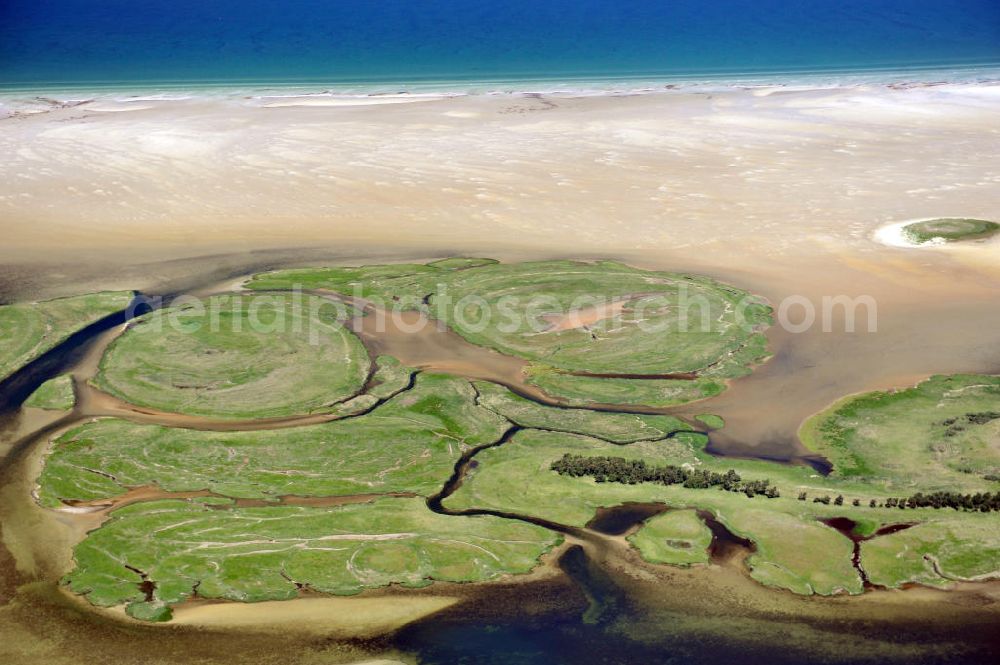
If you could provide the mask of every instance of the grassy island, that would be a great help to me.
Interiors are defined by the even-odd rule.
[[[910,241],[917,244],[922,244],[930,242],[951,242],[982,239],[990,237],[1000,231],[1000,224],[991,221],[965,218],[941,218],[917,222],[903,226],[903,235]]]
[[[688,565],[708,562],[708,549],[713,535],[693,510],[673,510],[649,519],[639,531],[628,538],[646,560],[655,563],[679,565]]]
[[[696,420],[702,423],[707,427],[714,430],[724,428],[725,424],[724,419],[717,415],[713,414],[700,414],[695,416]]]

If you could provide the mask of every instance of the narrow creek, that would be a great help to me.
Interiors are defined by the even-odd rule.
[[[900,532],[913,526],[917,523],[899,523],[886,525],[879,528],[871,534],[866,536],[857,533],[858,522],[846,517],[836,517],[819,520],[824,524],[834,529],[852,541],[853,546],[852,559],[852,564],[858,573],[865,589],[878,589],[885,588],[871,582],[861,562],[861,544],[875,538]]]
[[[467,516],[488,515],[527,522],[560,533],[570,535],[582,539],[588,539],[592,537],[586,530],[545,519],[513,512],[479,508],[459,509],[451,509],[444,506],[442,502],[459,489],[467,473],[476,463],[475,456],[484,450],[502,445],[525,428],[518,425],[511,425],[501,437],[495,441],[472,448],[463,453],[455,465],[451,475],[440,490],[427,498],[426,503],[430,510],[439,514],[453,516]]]

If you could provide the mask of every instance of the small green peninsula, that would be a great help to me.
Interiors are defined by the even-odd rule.
[[[164,324],[172,317],[195,322],[206,314],[177,307],[146,315],[109,346],[95,385],[137,405],[219,419],[214,431],[182,429],[165,414],[158,425],[108,417],[81,421],[52,439],[35,491],[41,505],[70,515],[100,510],[102,522],[77,545],[65,584],[98,606],[123,606],[138,620],[170,620],[172,607],[194,596],[244,601],[291,599],[306,590],[345,595],[393,584],[411,587],[438,581],[479,582],[529,571],[564,535],[586,527],[601,510],[627,503],[656,504],[659,512],[625,537],[652,564],[692,566],[707,563],[715,527],[753,543],[745,562],[754,580],[799,594],[861,593],[868,584],[894,588],[912,582],[936,586],[1000,576],[1000,377],[974,375],[936,376],[912,388],[849,397],[810,419],[800,432],[804,443],[833,463],[829,476],[804,466],[713,456],[706,451],[712,432],[726,424],[708,408],[689,419],[657,412],[655,407],[702,398],[765,357],[769,308],[751,295],[702,277],[644,271],[609,262],[499,263],[485,259],[451,259],[432,263],[282,271],[258,275],[248,283],[253,292],[212,297],[208,302],[229,313],[223,324],[184,331]],[[424,311],[474,344],[527,361],[527,378],[562,402],[544,403],[490,381],[408,367],[320,312],[330,294]],[[255,299],[299,291],[314,308],[273,310],[302,324],[260,331],[250,325]],[[679,331],[683,298],[701,295],[717,325],[708,333]],[[477,294],[478,312],[495,311],[484,324],[462,309]],[[663,320],[655,335],[639,323],[643,317]],[[580,306],[580,296],[592,288],[599,304]],[[551,295],[543,308],[529,303],[533,292]],[[306,419],[319,410],[327,422]]]
[[[109,315],[127,308],[134,297],[131,292],[102,292],[32,303],[20,303],[0,306],[0,380],[50,350],[75,332]]]
[[[984,375],[932,376],[914,387],[890,391],[877,391],[848,397],[807,421],[799,434],[804,444],[833,462],[833,478],[871,480],[884,477],[887,488],[905,490],[918,486],[923,489],[973,492],[990,488],[989,483],[1000,483],[1000,377]],[[893,469],[889,477],[883,469]]]
[[[71,376],[67,375],[61,375],[43,383],[25,402],[25,406],[53,410],[68,410],[73,407],[75,399]]]

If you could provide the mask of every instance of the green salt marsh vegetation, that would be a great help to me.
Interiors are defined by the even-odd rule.
[[[997,576],[1000,559],[1000,531],[996,515],[973,513],[917,524],[905,530],[875,538],[861,543],[862,562],[872,583],[895,589],[910,581],[932,586],[945,586],[956,580],[974,580]]]
[[[832,462],[834,477],[866,479],[900,491],[915,489],[923,490],[978,491],[1000,488],[1000,377],[987,375],[938,375],[909,388],[871,392],[848,397],[806,421],[799,433],[803,443]]]
[[[967,218],[940,218],[911,223],[903,227],[902,233],[911,243],[922,244],[930,242],[952,242],[988,238],[1000,231],[1000,224],[991,221]]]
[[[817,519],[840,514],[834,507],[796,500],[796,488],[823,486],[823,481],[808,469],[770,463],[715,458],[703,452],[707,437],[694,433],[681,433],[669,439],[618,445],[585,436],[543,431],[522,431],[503,445],[477,453],[478,466],[468,474],[462,485],[444,504],[450,509],[485,508],[510,511],[573,526],[583,526],[593,518],[599,508],[631,502],[659,502],[678,509],[695,508],[710,511],[729,530],[756,543],[757,551],[748,559],[752,576],[761,582],[803,593],[861,592],[861,578],[851,563],[852,542]],[[615,483],[558,474],[549,467],[566,453],[588,456],[607,456],[721,472],[734,468],[744,480],[768,480],[782,489],[780,498],[754,497],[713,488],[695,488],[654,483]],[[668,523],[656,529],[656,538],[684,539],[682,532],[671,536]],[[646,554],[657,551],[646,547]]]
[[[874,538],[864,543],[860,565],[867,570],[867,557],[873,557],[874,583],[892,586],[933,576],[940,583],[1000,574],[1000,554],[978,534],[984,524],[996,525],[996,514],[960,512],[950,509],[896,507],[891,498],[937,489],[940,483],[932,473],[915,473],[914,468],[939,457],[920,430],[907,450],[890,452],[865,476],[836,473],[826,478],[805,467],[750,460],[717,458],[704,453],[705,435],[682,433],[668,439],[617,445],[591,437],[557,432],[523,431],[500,447],[481,451],[476,457],[478,464],[444,505],[452,509],[485,508],[509,511],[583,527],[600,508],[630,502],[660,502],[677,509],[696,508],[709,511],[732,532],[753,542],[756,549],[747,560],[752,576],[760,582],[804,594],[860,593],[863,581],[859,570],[852,565],[853,542],[821,521],[844,516],[857,523],[859,531]],[[591,457],[607,456],[720,473],[732,469],[745,481],[767,480],[780,491],[780,496],[768,498],[708,488],[652,483],[618,483],[556,473],[551,465],[568,453]],[[938,532],[949,551],[933,566],[927,563],[902,566],[888,576],[882,573],[887,561],[904,560],[915,550],[907,539]],[[984,388],[982,377],[959,377],[942,384],[967,396],[962,409],[972,403],[981,414],[981,398],[996,406],[999,400]],[[909,537],[903,534],[874,535],[879,527],[914,522],[922,527]],[[983,476],[967,475],[965,488],[989,491],[992,483]],[[659,544],[672,537],[668,518],[652,529]],[[644,555],[654,561],[663,554],[641,536],[646,526],[632,540],[646,543]],[[975,453],[981,471],[987,466],[983,456],[997,458],[996,433],[991,433],[992,453]],[[975,437],[955,444],[977,448],[983,440]],[[892,464],[893,458],[907,455],[914,466]],[[893,420],[905,419],[905,414],[894,414]]]
[[[549,395],[558,397],[568,404],[577,406],[595,403],[604,404],[634,405],[654,407],[670,407],[715,396],[725,391],[725,381],[702,377],[691,379],[649,379],[581,376],[559,371],[547,366],[530,366],[528,381]]]
[[[551,261],[519,264],[498,264],[457,272],[447,285],[451,306],[434,309],[439,295],[430,298],[431,311],[469,342],[531,361],[527,379],[547,393],[575,404],[598,402],[665,406],[702,398],[722,391],[725,379],[740,375],[767,355],[766,340],[760,331],[770,325],[770,308],[747,293],[706,278],[636,269],[616,262]],[[683,380],[672,379],[671,375],[683,375]]]
[[[661,439],[672,433],[690,429],[688,425],[677,418],[671,416],[612,413],[583,409],[564,409],[545,406],[516,395],[499,385],[477,380],[474,384],[478,394],[478,403],[522,427],[583,434],[621,444],[639,441]]]
[[[366,393],[378,399],[386,399],[408,388],[415,370],[402,364],[398,359],[387,355],[382,355],[376,358],[376,371]]]
[[[253,431],[200,431],[137,423],[111,418],[96,420],[72,429],[54,441],[38,483],[38,496],[43,505],[58,506],[65,501],[91,501],[119,496],[131,488],[153,486],[169,492],[211,491],[227,497],[275,500],[284,495],[321,496],[400,492],[431,494],[446,482],[458,457],[467,449],[492,442],[501,437],[510,424],[494,412],[475,403],[475,392],[465,379],[422,373],[412,389],[399,394],[365,415],[317,425]]]
[[[446,282],[454,272],[496,264],[494,259],[453,257],[424,264],[411,263],[407,264],[371,265],[353,267],[312,268],[281,270],[254,275],[245,285],[249,290],[286,291],[295,289],[331,291],[346,296],[379,301],[384,304],[395,302],[406,308],[416,308],[420,306],[424,297],[438,289],[439,285]]]
[[[34,303],[20,303],[0,306],[0,379],[4,378],[57,345],[75,332],[109,315],[127,308],[133,297],[132,292],[102,292],[98,293],[55,299]]]
[[[70,375],[64,374],[49,380],[45,382],[34,391],[25,402],[25,406],[53,410],[71,410],[75,401],[74,391]]]
[[[560,537],[543,528],[517,521],[487,516],[458,518],[432,513],[420,499],[388,498],[366,503],[323,508],[294,506],[240,508],[225,500],[211,499],[150,501],[117,509],[101,528],[93,532],[74,549],[77,568],[65,577],[65,584],[97,606],[126,605],[126,611],[136,619],[169,620],[170,606],[192,596],[248,602],[296,598],[302,588],[341,596],[392,584],[411,587],[424,586],[435,580],[457,582],[485,581],[506,574],[529,572],[541,555],[560,541]]]
[[[264,296],[214,296],[198,306],[185,305],[154,311],[138,319],[109,347],[93,382],[98,388],[131,404],[184,414],[233,419],[276,417],[322,411],[361,392],[371,368],[367,351],[359,339],[338,320],[337,314],[318,297],[306,296],[300,300]]]

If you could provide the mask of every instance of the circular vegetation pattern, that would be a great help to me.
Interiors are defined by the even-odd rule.
[[[431,310],[470,342],[531,361],[530,381],[551,395],[576,403],[597,402],[670,405],[721,393],[726,379],[747,373],[749,366],[767,357],[764,329],[771,324],[771,310],[763,301],[746,292],[701,276],[641,270],[611,261],[592,262],[550,261],[537,263],[495,264],[457,272],[448,281],[449,308],[437,308],[440,292],[431,301]]]
[[[703,277],[640,270],[608,261],[589,263],[555,261],[538,263],[500,264],[460,272],[447,283],[454,307],[448,310],[448,323],[469,341],[567,371],[646,375],[693,372],[704,369],[770,324],[770,308],[745,292]]]
[[[175,307],[154,312],[143,317],[110,346],[95,380],[97,387],[132,404],[178,413],[225,418],[266,418],[313,412],[357,394],[365,384],[370,366],[368,355],[360,340],[337,320],[337,312],[327,300],[306,296],[296,302],[291,298],[259,296],[218,296],[206,299],[201,306]]]

